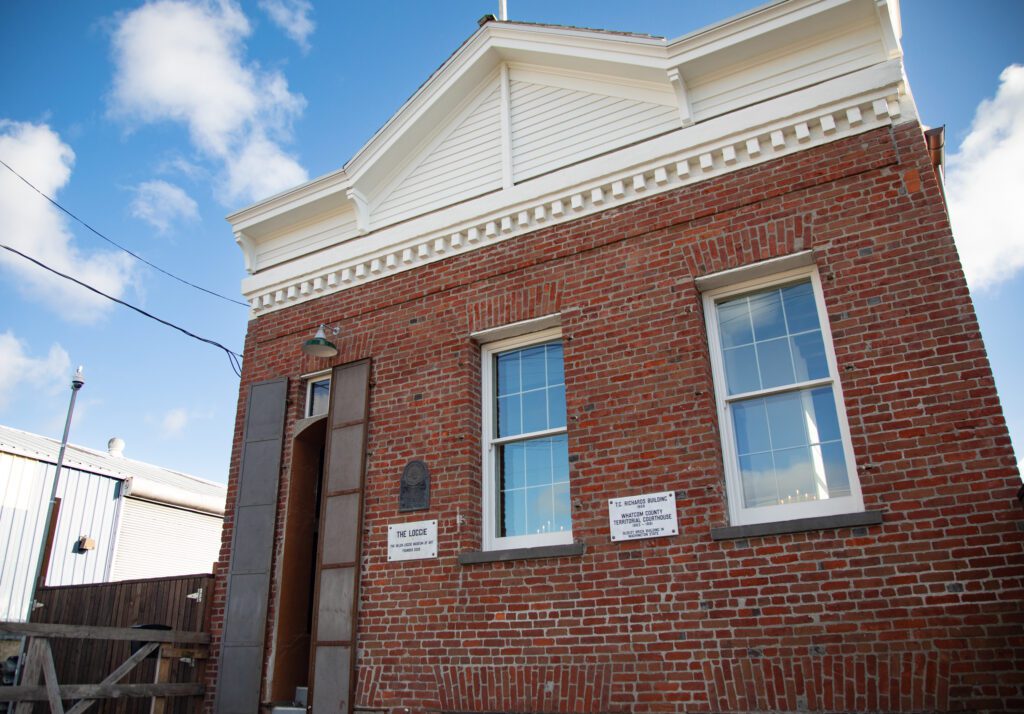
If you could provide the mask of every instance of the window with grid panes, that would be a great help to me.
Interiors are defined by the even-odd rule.
[[[731,519],[735,526],[861,511],[863,506],[852,453],[818,275],[811,267],[705,292],[705,308],[711,348]]]
[[[486,344],[482,349],[484,445],[484,549],[496,549],[537,546],[572,542],[568,452],[562,343],[559,330],[555,329]]]

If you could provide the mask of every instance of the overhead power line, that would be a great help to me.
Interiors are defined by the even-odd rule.
[[[86,228],[95,235],[150,267],[171,278],[188,286],[213,296],[244,307],[250,307],[245,303],[240,301],[200,286],[182,278],[158,266],[111,239],[87,223],[30,182],[7,163],[0,159],[0,163],[19,179],[58,209]]]
[[[142,309],[110,295],[86,283],[53,268],[30,256],[6,244],[0,243],[1,247],[29,261],[46,270],[83,287],[90,291],[132,310],[146,317],[164,325],[172,328],[192,338],[215,347],[224,351],[228,357],[230,365],[237,376],[241,377],[241,365],[242,355],[231,350],[218,342],[197,335],[173,323],[153,315]]]

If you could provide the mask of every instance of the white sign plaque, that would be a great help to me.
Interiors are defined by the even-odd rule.
[[[398,561],[433,558],[437,557],[437,520],[432,520],[388,525],[388,561]]]
[[[609,513],[611,541],[622,541],[678,535],[678,530],[675,491],[666,492],[613,499],[609,499]]]

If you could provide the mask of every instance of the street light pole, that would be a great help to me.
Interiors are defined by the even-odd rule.
[[[84,384],[83,368],[81,364],[76,370],[71,380],[71,396],[51,490],[45,522],[47,530],[56,508],[56,504],[58,484],[63,466],[66,448],[77,394]],[[28,615],[27,619],[31,619],[31,613],[35,607],[37,591],[43,576],[42,569],[46,557],[48,534],[44,531],[40,543],[34,577],[31,586]],[[23,637],[18,669],[24,668],[25,641]]]
[[[45,523],[49,524],[56,508],[58,484],[62,470],[77,393],[84,386],[83,366],[78,366],[71,380],[71,396],[56,466],[56,470],[52,485]],[[35,604],[36,593],[42,573],[42,569],[46,554],[47,539],[45,532],[40,544],[35,575],[32,586],[32,595],[30,601],[30,613]]]

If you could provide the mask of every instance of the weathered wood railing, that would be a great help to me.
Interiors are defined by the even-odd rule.
[[[146,697],[152,699],[151,713],[164,714],[167,697],[182,697],[201,696],[204,691],[202,683],[169,683],[170,664],[181,657],[203,662],[208,657],[208,633],[176,631],[33,623],[0,622],[0,634],[30,638],[20,686],[0,687],[0,702],[17,702],[16,714],[31,714],[34,702],[48,702],[51,714],[82,714],[97,700],[127,697]],[[132,640],[146,643],[99,683],[89,684],[62,684],[58,682],[50,643],[50,639],[76,639],[117,641]],[[121,684],[117,683],[153,652],[159,653],[155,682],[143,684]],[[79,700],[69,709],[64,709],[63,700]]]

